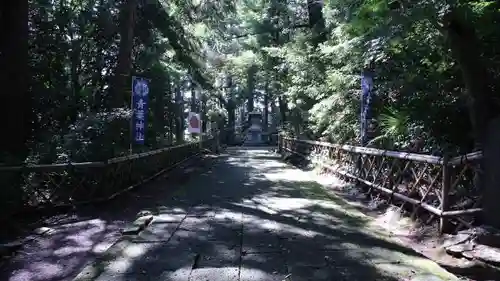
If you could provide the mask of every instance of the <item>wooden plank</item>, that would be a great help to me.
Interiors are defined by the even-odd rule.
[[[470,162],[479,160],[483,158],[483,154],[482,151],[476,151],[478,152],[469,153],[465,155],[461,155],[456,157],[454,157],[449,160],[449,164],[454,166],[463,164],[467,162]]]
[[[450,175],[451,170],[449,165],[448,164],[448,157],[445,157],[444,160],[442,173],[443,179],[442,177],[441,196],[442,200],[441,201],[441,213],[443,213],[449,209],[449,195],[451,184],[451,173]],[[447,231],[448,225],[449,227],[447,218],[441,215],[440,218],[440,225],[439,227],[440,233],[444,233]]]
[[[392,151],[373,148],[353,146],[349,145],[341,145],[315,141],[306,140],[294,139],[283,137],[284,139],[296,142],[309,144],[312,145],[319,145],[321,146],[337,148],[342,150],[360,154],[364,154],[378,156],[385,156],[389,157],[416,161],[420,162],[424,162],[434,164],[442,164],[443,162],[442,157],[420,154],[405,152]]]

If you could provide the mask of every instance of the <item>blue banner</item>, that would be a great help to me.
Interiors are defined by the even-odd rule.
[[[361,81],[362,94],[361,99],[361,144],[364,146],[367,142],[367,131],[369,123],[369,120],[371,120],[371,110],[370,110],[372,95],[372,89],[373,81],[372,76],[366,73],[363,73]]]
[[[148,81],[144,78],[133,76],[132,79],[132,107],[133,111],[132,122],[133,135],[135,143],[140,144],[144,144],[145,138],[145,134],[147,130],[147,123],[146,123],[148,112],[148,101],[149,90]]]

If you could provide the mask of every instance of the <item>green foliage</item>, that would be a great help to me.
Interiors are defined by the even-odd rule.
[[[385,113],[380,114],[378,122],[379,125],[380,135],[374,138],[370,142],[370,144],[382,144],[386,147],[390,147],[394,149],[401,148],[405,146],[405,142],[410,135],[410,130],[409,126],[411,125],[410,117],[407,113],[394,108],[388,108]]]
[[[124,90],[113,91],[122,43],[119,31],[130,27],[123,17],[126,1],[63,1],[29,0],[29,29],[31,90],[33,94],[33,111],[37,117],[34,121],[35,130],[30,138],[28,158],[20,155],[17,161],[42,162],[89,161],[98,160],[129,153],[130,141],[130,93],[128,89]],[[210,41],[228,14],[235,11],[232,1],[137,1],[137,6],[133,7],[135,18],[131,25],[133,32],[131,74],[144,76],[150,79],[150,98],[146,147],[135,147],[136,151],[145,150],[164,146],[176,141],[173,135],[176,130],[175,120],[184,117],[178,104],[173,101],[176,88],[183,94],[189,90],[187,81],[193,79],[203,87],[208,89],[212,87],[211,58],[208,53]],[[210,101],[208,111],[217,111],[217,105]],[[206,92],[207,96],[212,97],[213,92]]]
[[[304,137],[325,139],[335,142],[358,144],[359,140],[360,74],[365,67],[372,66],[375,77],[375,100],[373,108],[378,120],[379,136],[372,142],[376,145],[404,149],[411,146],[412,140],[424,136],[422,151],[433,151],[445,144],[450,149],[468,151],[471,143],[469,115],[462,74],[442,31],[440,20],[446,9],[458,9],[473,27],[481,40],[480,52],[497,82],[500,77],[500,52],[496,46],[500,39],[500,31],[496,24],[500,19],[500,5],[498,1],[402,1],[396,6],[384,0],[346,0],[326,1],[322,11],[327,35],[319,45],[316,31],[308,26],[309,12],[303,1],[292,0],[176,1],[138,1],[133,29],[132,72],[151,78],[151,109],[147,145],[144,149],[159,147],[172,142],[179,126],[176,122],[183,114],[173,99],[177,90],[188,96],[189,80],[194,80],[205,90],[207,119],[228,125],[244,103],[251,97],[261,104],[265,96],[273,123],[286,123],[291,133]],[[123,26],[121,1],[58,1],[30,0],[30,70],[36,128],[30,140],[30,161],[40,162],[89,160],[128,153],[130,112],[125,108],[117,108],[116,101],[127,105],[130,93],[112,93],[112,89],[121,42],[119,32]],[[222,81],[229,75],[234,82],[230,89],[223,89]],[[497,90],[498,82],[490,86]]]

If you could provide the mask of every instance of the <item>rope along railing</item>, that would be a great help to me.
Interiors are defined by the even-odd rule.
[[[16,195],[8,197],[15,199],[5,203],[0,209],[4,210],[2,219],[6,219],[13,215],[59,207],[72,207],[78,205],[101,202],[111,199],[150,180],[190,159],[203,153],[208,150],[212,152],[218,144],[217,134],[210,134],[201,142],[194,142],[121,157],[112,158],[102,162],[70,163],[60,164],[0,167],[0,183],[18,186]]]
[[[457,229],[465,227],[471,227],[477,217],[482,211],[480,207],[481,198],[476,186],[475,181],[480,171],[479,161],[482,157],[482,152],[477,152],[453,158],[442,157],[369,148],[346,145],[339,145],[323,142],[296,139],[280,136],[278,146],[281,153],[286,152],[297,155],[311,162],[346,178],[362,184],[371,195],[388,197],[390,202],[394,204],[401,204],[401,209],[406,204],[412,204],[412,218],[422,209],[429,212],[426,221],[430,222],[435,218],[440,218],[440,231],[447,231],[452,225]]]

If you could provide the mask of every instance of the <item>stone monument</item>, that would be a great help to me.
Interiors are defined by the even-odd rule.
[[[248,113],[248,118],[249,126],[247,130],[245,142],[246,145],[258,145],[263,144],[262,137],[262,114],[258,112],[254,111]]]

